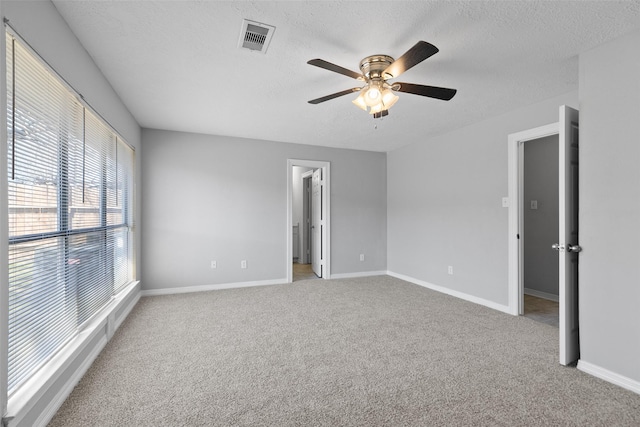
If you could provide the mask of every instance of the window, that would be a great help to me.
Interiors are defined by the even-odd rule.
[[[35,55],[18,39],[7,33],[8,152],[9,258],[9,350],[8,392],[12,393],[41,367],[81,329],[83,324],[108,304],[114,295],[133,280],[132,259],[133,150]]]

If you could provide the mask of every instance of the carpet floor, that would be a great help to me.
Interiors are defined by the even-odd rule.
[[[142,298],[52,420],[50,426],[513,426],[640,426],[640,396],[584,373],[558,364],[558,328],[523,317],[515,317],[386,276],[368,278],[300,281],[290,284]]]

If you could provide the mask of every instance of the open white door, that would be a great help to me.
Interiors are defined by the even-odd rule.
[[[567,365],[577,361],[579,357],[578,289],[578,254],[581,249],[578,245],[578,134],[579,127],[578,123],[579,115],[578,111],[566,106],[560,106],[559,144],[559,243],[552,246],[559,251],[559,334],[560,364]]]
[[[312,180],[312,201],[311,205],[312,209],[311,240],[311,245],[312,270],[319,278],[323,277],[322,266],[322,196],[322,169],[319,168],[313,171]]]

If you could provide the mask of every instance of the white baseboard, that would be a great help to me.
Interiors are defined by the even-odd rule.
[[[388,271],[387,275],[433,290],[452,296],[468,301],[488,307],[508,314],[513,314],[509,306],[496,303],[492,301],[481,298],[461,292],[427,282],[404,275]]]
[[[356,278],[361,277],[369,277],[374,276],[387,275],[387,271],[366,271],[364,272],[349,273],[331,274],[331,279]]]
[[[524,294],[525,294],[552,301],[557,302],[559,302],[559,296],[554,294],[544,292],[529,288],[524,288]]]
[[[577,369],[601,379],[631,391],[637,394],[640,394],[640,382],[621,375],[585,361],[579,360],[577,365]]]
[[[157,289],[142,290],[141,293],[142,297],[153,296],[168,295],[173,294],[188,293],[227,289],[242,288],[246,287],[263,286],[282,284],[288,283],[285,277],[281,279],[246,282],[240,282],[221,284],[207,285],[184,287],[180,287]]]

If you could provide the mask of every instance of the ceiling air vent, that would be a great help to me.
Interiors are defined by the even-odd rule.
[[[275,26],[273,26],[244,19],[242,27],[238,47],[254,51],[265,53],[268,47],[275,30]]]

